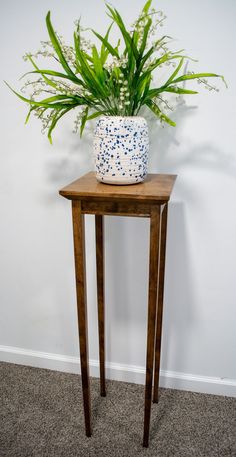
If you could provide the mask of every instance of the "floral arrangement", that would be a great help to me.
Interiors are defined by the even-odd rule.
[[[219,77],[224,81],[223,76],[212,73],[181,72],[185,62],[193,59],[183,54],[184,50],[171,51],[167,45],[173,39],[168,36],[160,36],[159,32],[166,18],[162,11],[158,11],[152,8],[152,0],[147,0],[138,18],[131,26],[131,30],[127,29],[119,12],[110,5],[106,4],[108,15],[112,21],[104,37],[90,28],[100,44],[99,47],[85,38],[88,29],[83,29],[79,20],[75,22],[74,41],[73,46],[68,46],[53,28],[49,11],[46,17],[46,24],[50,40],[41,42],[42,48],[36,54],[28,53],[24,56],[24,60],[30,61],[34,69],[24,75],[33,74],[35,79],[28,79],[21,90],[23,94],[13,91],[21,100],[28,103],[30,107],[26,122],[32,113],[42,121],[43,131],[47,131],[50,142],[52,142],[52,132],[58,122],[65,114],[74,109],[78,110],[75,122],[75,132],[79,129],[81,136],[87,121],[101,115],[118,116],[137,116],[143,106],[148,107],[160,120],[174,126],[176,125],[165,112],[172,109],[167,99],[162,96],[166,93],[172,93],[178,96],[185,94],[198,94],[195,90],[187,89],[181,84],[195,79],[207,89],[219,91],[216,87],[209,83],[208,78]],[[160,86],[155,86],[153,74],[156,69],[160,69],[164,66],[168,66],[171,70],[169,77]],[[60,66],[59,70],[53,68],[49,69],[40,69],[35,60],[39,57],[46,57]],[[118,42],[113,46],[109,40],[110,31],[115,24],[120,34]],[[25,93],[32,88],[30,93],[26,98]],[[38,101],[39,96],[43,97]]]

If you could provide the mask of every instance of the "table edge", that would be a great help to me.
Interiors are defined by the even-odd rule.
[[[163,195],[158,196],[158,198],[153,196],[154,195],[147,196],[133,195],[135,196],[125,195],[120,196],[122,195],[111,194],[108,196],[90,194],[86,192],[86,193],[71,192],[67,192],[60,189],[59,194],[60,195],[69,200],[91,200],[100,202],[103,201],[124,201],[145,202],[145,201],[149,203],[154,202],[152,203],[168,202],[170,199],[171,193],[169,196]]]
[[[133,194],[123,194],[111,193],[108,195],[99,192],[96,194],[93,192],[88,192],[68,190],[69,186],[77,181],[77,180],[59,190],[59,194],[65,198],[71,200],[86,200],[107,201],[111,200],[122,201],[128,201],[155,202],[159,203],[160,202],[168,202],[172,193],[177,176],[176,174],[167,174],[173,178],[173,184],[170,191],[168,195],[164,194],[161,194],[157,196],[150,194],[151,195]]]

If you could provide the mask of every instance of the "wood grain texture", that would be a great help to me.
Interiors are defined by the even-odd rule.
[[[105,338],[104,334],[105,330],[105,313],[104,309],[105,307],[104,280],[105,276],[104,259],[104,217],[101,215],[95,215],[95,223],[96,245],[96,259],[97,281],[97,292],[98,314],[98,321],[99,343],[99,350],[100,372],[100,392],[101,396],[106,397],[105,380]]]
[[[81,203],[82,207],[82,213],[86,214],[105,215],[122,216],[145,217],[150,217],[151,206],[152,205],[138,202],[131,203],[128,201],[123,202],[117,201],[99,201],[99,203],[96,201],[84,201],[84,199]]]
[[[91,419],[90,396],[89,375],[88,352],[88,337],[87,314],[86,289],[85,251],[84,215],[81,212],[81,201],[72,201],[72,213],[73,225],[74,247],[75,270],[76,282],[77,304],[79,335],[80,351],[81,371],[83,398],[86,435],[91,437]]]
[[[146,368],[145,400],[144,415],[144,425],[143,446],[148,448],[149,438],[149,434],[151,411],[152,390],[154,355],[155,337],[156,315],[157,290],[158,272],[159,247],[160,225],[160,206],[157,205],[152,207],[150,222],[150,236],[149,271],[149,283],[148,306],[148,315],[147,338]]]
[[[124,201],[125,200],[132,201],[161,202],[163,203],[169,200],[176,179],[176,175],[160,174],[148,174],[143,183],[122,186],[120,185],[111,185],[98,182],[94,172],[90,172],[77,180],[60,190],[59,193],[66,198],[71,199],[86,199],[84,200],[96,199],[97,201],[102,200]]]
[[[159,271],[158,278],[158,293],[157,308],[156,331],[155,356],[154,382],[153,397],[153,402],[157,403],[158,401],[159,375],[160,371],[161,344],[162,330],[163,305],[164,291],[165,260],[166,250],[166,240],[167,224],[168,208],[168,204],[165,204],[161,215],[161,226],[160,249]]]

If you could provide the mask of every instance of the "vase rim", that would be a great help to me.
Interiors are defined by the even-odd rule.
[[[111,115],[103,115],[99,117],[102,118],[110,118],[125,119],[123,118],[128,119],[134,119],[132,118],[139,119],[146,119],[142,116],[137,116],[135,115],[131,116],[127,116]]]

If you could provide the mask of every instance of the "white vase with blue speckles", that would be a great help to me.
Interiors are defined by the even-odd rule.
[[[148,126],[146,121],[143,117],[135,116],[126,117],[118,116],[102,116],[97,120],[94,137],[94,148],[96,175],[98,181],[111,184],[123,185],[139,183],[142,182],[147,174],[149,145]]]

